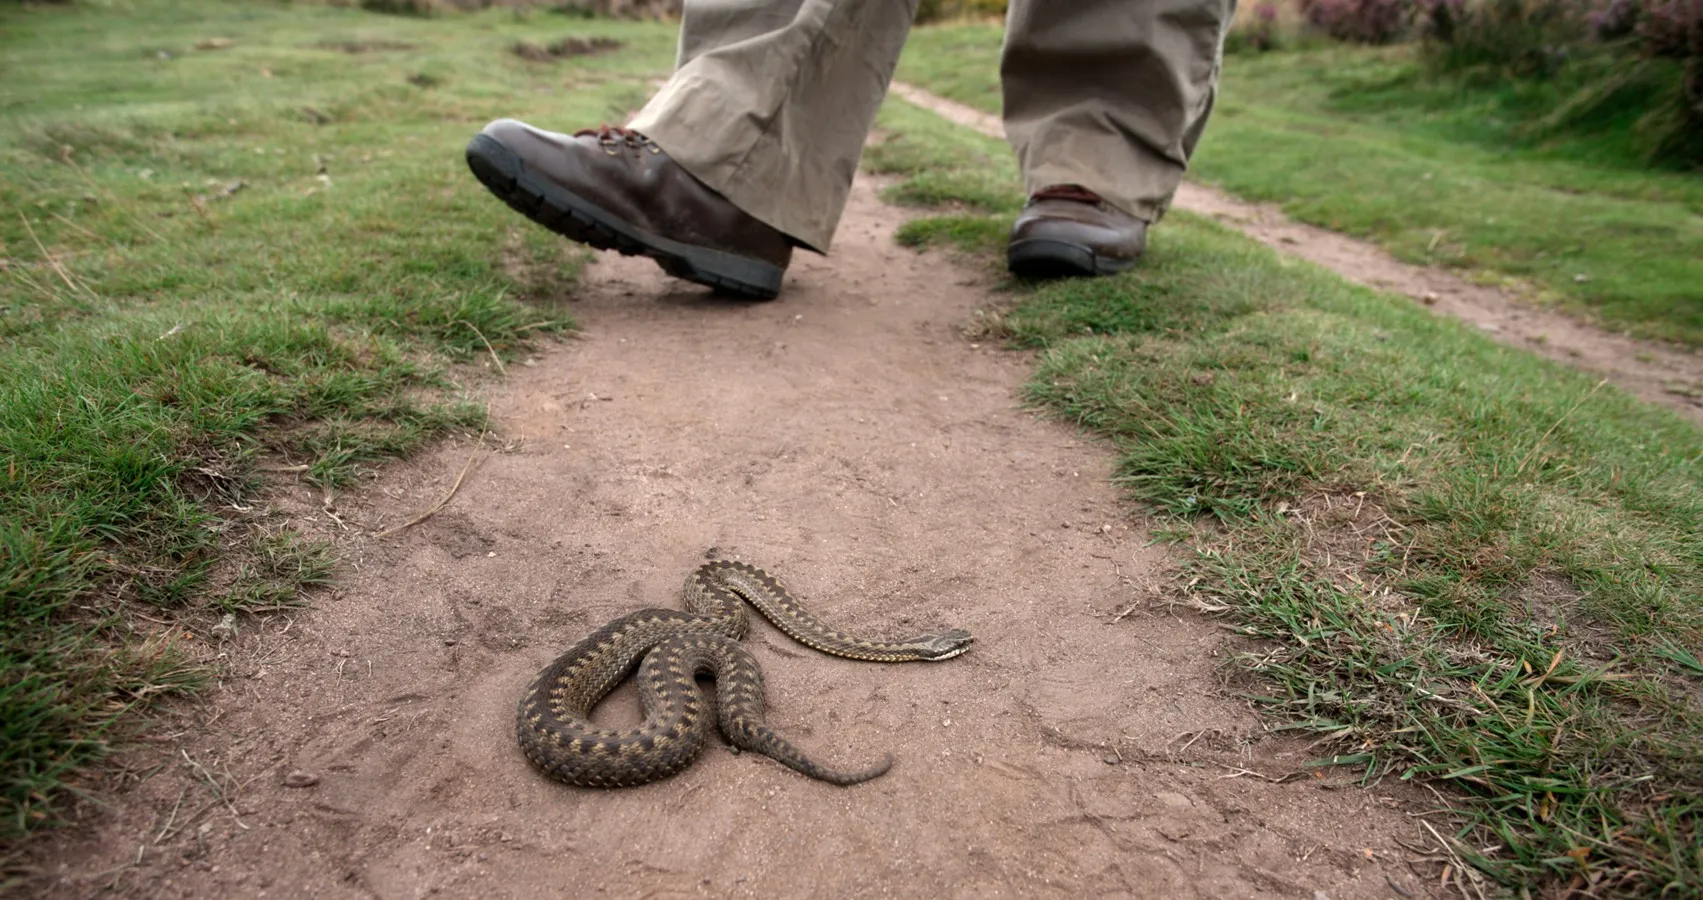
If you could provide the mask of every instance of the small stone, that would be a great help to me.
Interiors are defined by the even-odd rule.
[[[302,770],[296,770],[285,776],[282,782],[283,786],[291,788],[307,788],[315,785],[320,781],[319,776]]]
[[[458,639],[452,638],[445,638],[443,642],[445,646],[454,646],[458,643]]]
[[[1109,534],[1113,531],[1113,527],[1109,524],[1104,524],[1100,529],[1103,534]]]
[[[1158,792],[1153,796],[1166,806],[1177,809],[1191,809],[1194,805],[1188,797],[1176,792]]]
[[[1434,305],[1440,300],[1440,296],[1435,292],[1430,292],[1428,291],[1422,295],[1421,299],[1424,304],[1428,306]]]
[[[1101,758],[1103,762],[1108,765],[1117,765],[1119,761],[1116,755],[1112,754],[1107,754]]]
[[[1215,375],[1209,372],[1197,374],[1191,377],[1191,382],[1197,386],[1211,386],[1215,381]]]
[[[235,636],[238,631],[235,614],[227,612],[211,630],[213,634],[220,636]]]

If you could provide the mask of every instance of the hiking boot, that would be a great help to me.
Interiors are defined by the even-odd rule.
[[[1049,186],[1033,194],[1013,226],[1008,251],[1008,268],[1013,275],[1026,278],[1046,278],[1108,275],[1130,268],[1145,251],[1147,222],[1108,205],[1098,194],[1076,185]]]
[[[513,119],[500,119],[486,126],[466,147],[468,167],[487,189],[523,215],[567,238],[599,249],[654,258],[668,274],[744,297],[770,300],[778,295],[793,245],[783,233],[753,218],[688,173],[647,137],[628,129],[604,126],[567,135],[540,130]]]

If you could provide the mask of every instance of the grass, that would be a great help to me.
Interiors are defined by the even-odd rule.
[[[163,698],[194,691],[207,675],[207,625],[294,604],[335,570],[328,547],[303,539],[251,501],[264,487],[261,463],[329,491],[441,434],[481,430],[486,414],[472,392],[483,365],[573,324],[558,302],[584,258],[491,199],[466,172],[461,148],[484,121],[509,114],[569,128],[620,116],[671,63],[675,37],[668,26],[588,22],[505,11],[417,20],[318,5],[117,0],[100,4],[4,5],[0,14],[0,496],[0,842],[16,843],[98,782],[98,760]],[[614,38],[625,45],[614,53],[537,62],[510,52],[519,39],[547,42],[568,34]]]
[[[1426,77],[1406,47],[1376,49],[1335,45],[1227,57],[1220,101],[1194,160],[1192,176],[1252,200],[1277,203],[1294,218],[1374,241],[1405,261],[1456,267],[1483,281],[1514,281],[1534,288],[1534,296],[1618,330],[1703,346],[1703,176],[1642,167],[1633,150],[1611,138],[1535,140],[1521,137],[1519,109],[1541,101],[1538,88],[1468,88]],[[901,63],[899,78],[989,112],[1000,110],[997,65],[1001,30],[995,25],[961,25],[917,29]]]
[[[1427,853],[1470,864],[1447,875],[1474,892],[1487,880],[1534,895],[1697,896],[1703,889],[1703,432],[1580,373],[1499,344],[1404,300],[1363,289],[1200,218],[1179,212],[1154,231],[1148,257],[1133,272],[1110,279],[1005,285],[1010,301],[993,326],[1015,344],[1041,351],[1029,399],[1116,445],[1120,486],[1154,518],[1154,533],[1185,548],[1178,593],[1246,637],[1234,654],[1238,689],[1277,724],[1318,738],[1318,763],[1427,784],[1448,800]],[[918,247],[944,246],[997,273],[1021,187],[1004,146],[895,101],[881,113],[886,140],[866,157],[871,167],[911,177],[891,188],[894,199],[949,207],[902,229],[899,240]]]

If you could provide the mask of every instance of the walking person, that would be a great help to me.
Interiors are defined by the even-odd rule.
[[[626,127],[601,126],[563,135],[507,118],[492,122],[467,145],[468,166],[490,191],[539,224],[595,248],[650,256],[672,275],[745,297],[777,297],[794,248],[828,253],[871,125],[887,90],[916,11],[917,0],[685,0],[676,72]],[[1008,268],[1019,277],[1096,276],[1122,271],[1135,263],[1145,249],[1147,228],[1164,216],[1210,114],[1235,0],[1012,0],[1000,67],[1005,125],[1029,194],[1009,239]]]

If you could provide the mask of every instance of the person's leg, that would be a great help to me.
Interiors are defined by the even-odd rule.
[[[672,274],[754,296],[775,296],[794,244],[826,252],[837,227],[869,128],[884,96],[914,15],[916,0],[688,0],[684,8],[677,71],[626,128],[567,137],[508,120],[495,121],[469,146],[469,163],[489,189],[538,222],[596,247],[653,256]]]
[[[688,0],[682,21],[681,62],[675,74],[630,125],[658,142],[680,164],[743,209],[814,250],[825,251],[831,243],[869,131],[886,92],[915,14],[916,0]]]
[[[1013,233],[1011,263],[1020,274],[1103,274],[1130,266],[1144,249],[1146,225],[1158,221],[1167,210],[1212,109],[1221,65],[1223,37],[1233,18],[1236,0],[1078,0],[1068,3],[1016,0],[1011,5],[1001,66],[1006,129],[1033,201]]]

